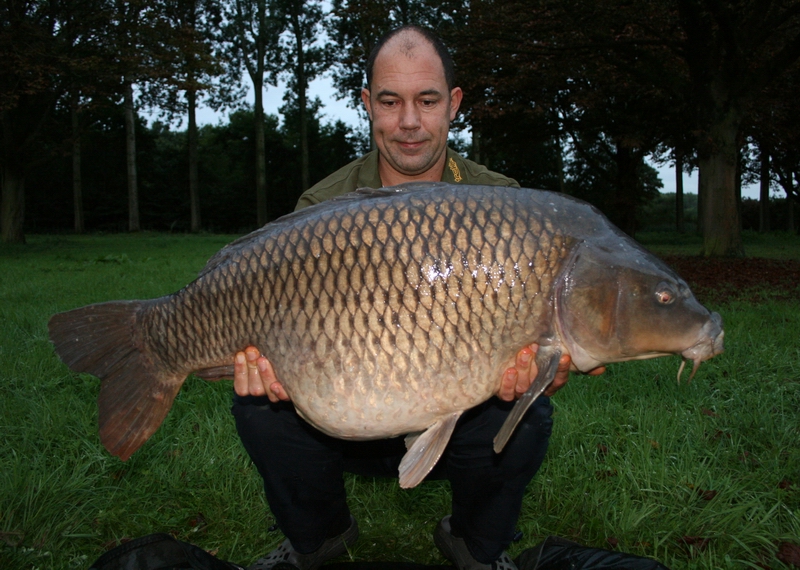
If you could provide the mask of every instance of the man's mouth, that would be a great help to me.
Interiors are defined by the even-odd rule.
[[[404,149],[410,150],[414,150],[422,146],[426,142],[423,140],[418,141],[396,141],[399,146]]]

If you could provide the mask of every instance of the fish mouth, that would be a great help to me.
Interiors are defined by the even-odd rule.
[[[681,353],[681,355],[684,359],[679,369],[677,378],[679,383],[687,360],[693,360],[693,367],[688,380],[690,382],[694,376],[699,366],[702,362],[711,358],[723,352],[724,348],[723,344],[724,334],[722,327],[722,318],[718,313],[712,312],[710,318],[704,325],[698,335],[698,339],[696,343]]]

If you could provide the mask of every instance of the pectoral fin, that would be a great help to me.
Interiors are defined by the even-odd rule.
[[[419,437],[423,432],[413,432],[415,433],[410,433],[405,436],[404,441],[405,446],[407,451],[411,449],[411,448]]]
[[[518,399],[494,440],[494,451],[499,454],[507,443],[517,425],[534,401],[540,396],[555,377],[561,355],[561,350],[549,350],[542,347],[537,354],[536,361],[538,373],[528,390]]]
[[[461,412],[456,412],[440,420],[416,437],[401,461],[399,468],[399,480],[401,488],[412,488],[419,484],[433,468],[441,456],[451,436]]]

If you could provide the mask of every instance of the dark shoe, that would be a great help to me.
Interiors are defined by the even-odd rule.
[[[248,570],[271,570],[278,565],[290,565],[300,570],[315,570],[328,560],[338,557],[347,552],[347,547],[351,545],[357,540],[359,532],[356,520],[351,515],[351,525],[346,531],[335,537],[326,539],[316,551],[308,554],[302,554],[294,550],[288,538],[277,548],[248,567]]]
[[[434,533],[434,543],[444,556],[448,560],[459,570],[517,570],[517,566],[505,551],[501,555],[498,559],[489,564],[479,562],[473,558],[463,538],[458,538],[452,535],[450,524],[450,514],[439,522]]]

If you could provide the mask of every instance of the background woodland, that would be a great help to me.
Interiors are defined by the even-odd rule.
[[[27,232],[171,230],[245,232],[291,210],[303,190],[371,147],[367,128],[321,120],[321,102],[308,96],[309,81],[327,74],[339,96],[358,107],[365,58],[380,35],[399,24],[414,23],[432,27],[453,50],[459,81],[466,95],[457,126],[465,134],[452,142],[464,154],[531,187],[563,191],[592,202],[629,234],[655,223],[701,233],[704,256],[743,256],[742,228],[796,230],[800,180],[800,102],[800,1],[630,0],[531,0],[454,2],[450,0],[336,0],[330,3],[296,0],[6,0],[0,6],[0,164],[2,171],[2,240],[23,243]],[[657,173],[647,162],[674,164],[678,172],[699,172],[697,201],[689,205],[680,182],[665,218],[648,219],[647,212],[665,209]],[[263,114],[263,92],[280,81],[287,86],[279,116]],[[228,120],[197,128],[197,105],[214,107]],[[741,183],[761,183],[761,203],[741,200]]]

